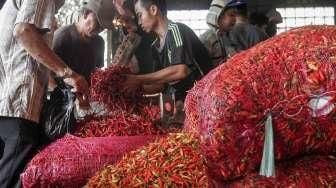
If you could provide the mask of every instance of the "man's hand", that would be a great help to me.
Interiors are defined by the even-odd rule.
[[[88,96],[89,86],[85,78],[78,74],[73,72],[70,76],[64,79],[64,82],[68,85],[72,86],[73,88],[70,90],[75,93],[77,98],[79,102],[79,104],[82,108],[86,108],[89,107]]]
[[[127,78],[124,84],[125,86],[123,90],[125,92],[130,93],[135,92],[138,88],[142,87],[142,83],[138,80],[136,75],[127,75]]]

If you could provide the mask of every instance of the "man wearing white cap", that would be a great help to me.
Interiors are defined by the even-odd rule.
[[[80,13],[79,21],[73,24],[59,28],[55,33],[55,36],[53,42],[53,49],[69,67],[83,76],[88,80],[91,73],[98,67],[102,67],[104,64],[104,41],[102,37],[98,35],[103,29],[111,29],[115,11],[114,10],[112,0],[89,0],[84,5]]]
[[[236,2],[231,0],[230,1],[226,0],[213,0],[210,7],[207,17],[207,24],[209,25],[210,29],[200,36],[200,39],[207,49],[212,59],[213,64],[215,66],[224,61],[235,53],[235,50],[231,43],[228,36],[228,32],[231,30],[235,23],[236,10],[234,6],[237,6]]]

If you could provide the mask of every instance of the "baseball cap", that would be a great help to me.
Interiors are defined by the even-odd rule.
[[[110,29],[113,27],[112,22],[115,16],[115,11],[112,0],[89,0],[85,2],[84,3],[84,8],[86,8],[92,11],[96,14],[98,21],[101,27],[105,29],[105,28]]]
[[[247,4],[245,0],[232,0],[230,1],[226,4],[226,8],[239,6],[242,5],[246,5]]]

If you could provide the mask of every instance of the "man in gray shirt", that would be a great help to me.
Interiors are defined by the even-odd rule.
[[[53,42],[53,48],[55,52],[71,69],[85,77],[89,81],[90,74],[97,68],[104,67],[104,41],[102,37],[98,35],[103,29],[110,29],[113,27],[112,23],[115,11],[113,5],[112,0],[89,0],[84,6],[80,12],[79,20],[70,25],[64,26],[56,30]]]
[[[236,51],[238,52],[249,49],[258,43],[263,41],[267,39],[268,38],[266,33],[264,32],[259,28],[249,23],[248,18],[248,10],[246,0],[236,0],[234,1],[240,2],[240,6],[237,6],[236,23],[232,30],[230,32],[230,39],[235,47]]]
[[[87,105],[86,96],[88,89],[88,84],[83,77],[73,71],[51,50],[50,46],[52,39],[52,30],[55,20],[54,16],[59,8],[63,5],[64,0],[7,0],[0,12],[0,116],[0,138],[4,143],[3,157],[0,160],[0,187],[20,187],[19,176],[28,161],[33,154],[38,144],[40,129],[38,125],[44,97],[50,71],[59,77],[62,77],[67,84],[73,87],[73,92],[75,92],[82,105]]]

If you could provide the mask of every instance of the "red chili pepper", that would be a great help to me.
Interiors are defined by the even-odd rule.
[[[109,166],[97,174],[95,177],[91,178],[87,185],[88,188],[111,187],[134,187],[138,186],[145,187],[155,187],[155,185],[162,187],[200,187],[204,188],[209,187],[209,180],[206,171],[203,158],[199,151],[197,139],[187,134],[177,133],[179,134],[171,134],[166,138],[161,139],[138,150],[125,155],[123,159],[117,164],[113,166]],[[185,153],[187,155],[181,155],[181,153]]]

